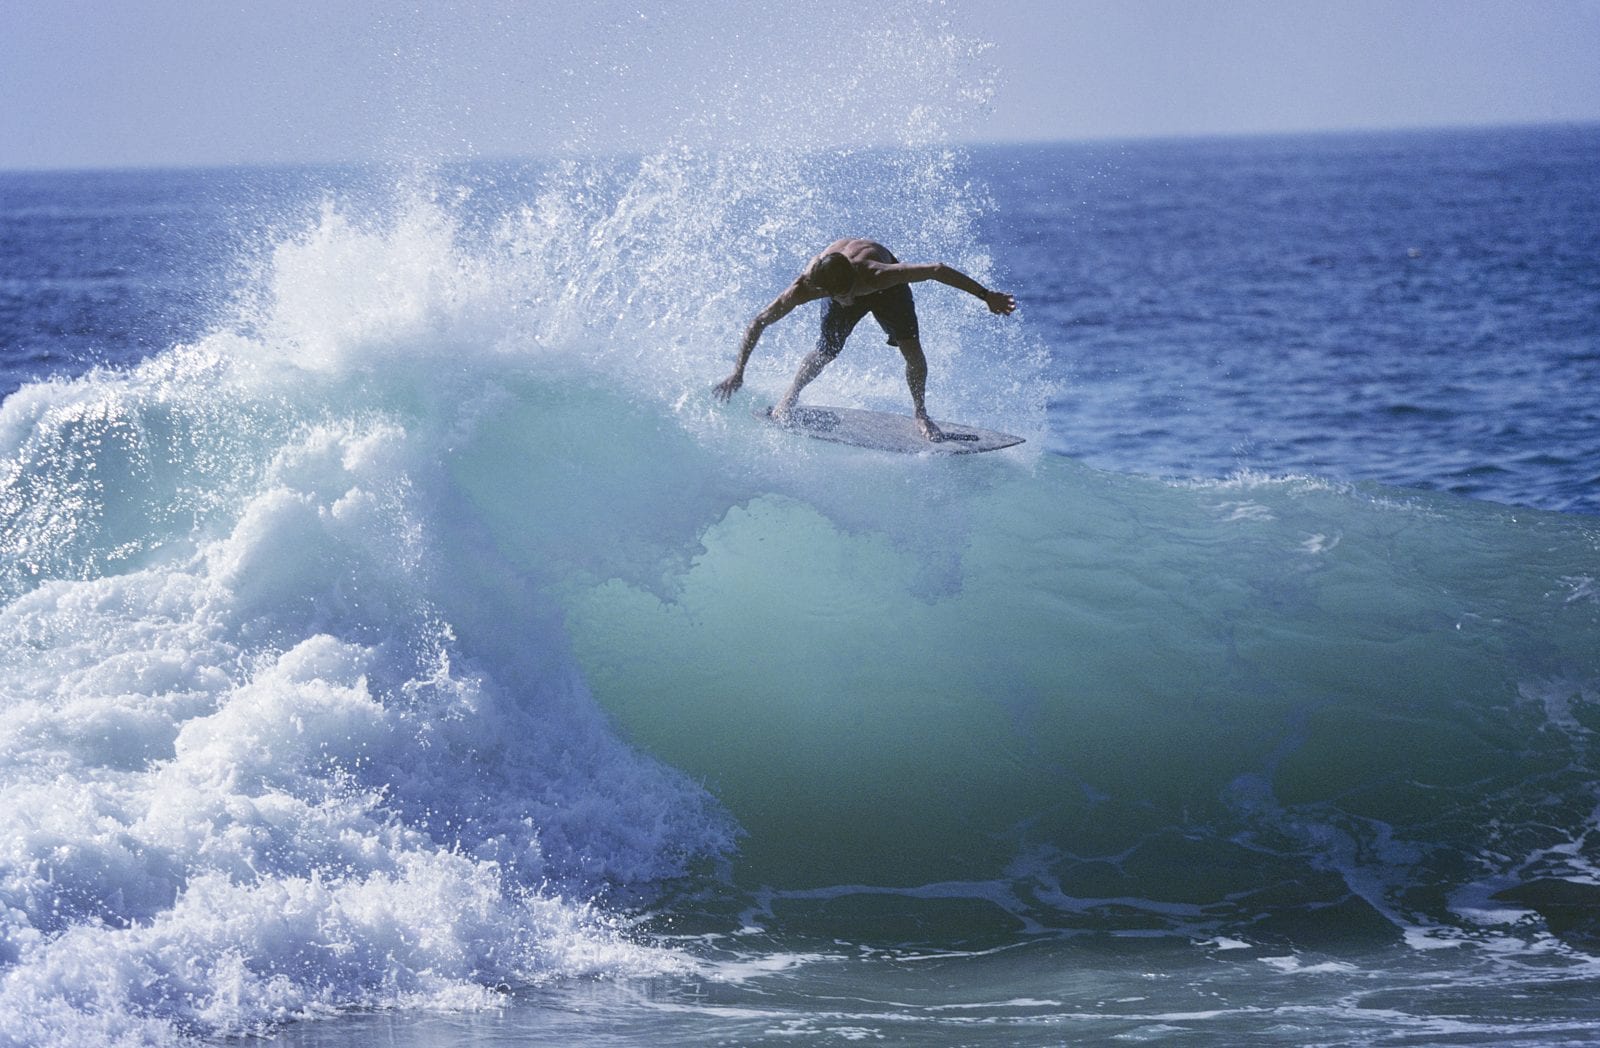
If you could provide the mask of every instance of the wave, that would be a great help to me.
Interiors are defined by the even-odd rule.
[[[330,202],[276,246],[235,313],[211,335],[131,368],[25,387],[0,405],[0,791],[0,1017],[24,1043],[257,1032],[286,1019],[350,1007],[481,1003],[494,988],[570,974],[679,971],[690,958],[629,931],[635,901],[728,893],[778,921],[872,901],[970,904],[956,930],[1128,928],[1299,939],[1336,930],[1436,944],[1516,931],[1596,879],[1592,845],[1600,676],[1593,521],[1429,495],[1246,473],[1214,483],[1114,475],[1038,451],[1054,387],[1034,336],[951,295],[918,298],[934,359],[934,412],[1036,437],[1021,449],[958,459],[895,457],[796,440],[711,400],[748,311],[827,238],[814,216],[900,215],[881,235],[907,257],[942,257],[987,278],[957,155],[936,147],[822,155],[672,151],[633,164],[565,165],[526,181],[411,184],[386,215]],[[905,398],[897,356],[861,343],[818,382],[814,396],[879,408]],[[768,333],[748,381],[755,397],[777,392],[813,334],[800,318]]]
[[[4,850],[0,855],[0,1026],[19,1043],[147,1042],[175,1034],[235,1034],[348,1007],[484,1004],[496,988],[572,974],[680,971],[690,960],[631,932],[630,898],[727,864],[742,830],[705,785],[619,736],[571,645],[570,600],[606,579],[647,588],[690,561],[703,530],[787,471],[792,490],[833,482],[710,403],[709,386],[731,359],[730,332],[754,285],[797,262],[774,247],[801,239],[816,193],[795,205],[789,192],[815,166],[886,165],[903,199],[913,170],[961,244],[963,195],[947,188],[954,153],[925,152],[736,158],[677,150],[630,164],[559,165],[520,181],[506,204],[503,173],[403,184],[388,211],[350,205],[335,187],[318,210],[276,243],[215,333],[127,368],[25,386],[0,404],[0,781]],[[857,398],[884,400],[898,384],[887,359],[838,370]],[[740,239],[706,235],[750,209],[768,214],[765,233]],[[796,330],[764,347],[776,358],[802,335]],[[1005,345],[965,349],[972,362]]]
[[[693,857],[724,854],[734,831],[715,801],[680,774],[629,749],[611,734],[538,599],[499,586],[522,631],[515,648],[486,655],[458,641],[447,611],[481,579],[440,559],[437,452],[388,420],[279,417],[251,432],[273,407],[187,370],[182,386],[168,383],[173,357],[124,375],[29,391],[6,404],[8,421],[48,401],[8,465],[8,565],[18,592],[0,613],[6,847],[0,862],[6,972],[0,1005],[7,1033],[28,1042],[140,1039],[153,1028],[236,1033],[341,1006],[486,1001],[487,988],[568,973],[673,971],[682,961],[636,945],[590,901],[607,889],[681,874]],[[227,479],[200,491],[210,467]]]
[[[575,597],[569,623],[597,696],[634,740],[707,783],[746,829],[738,875],[776,900],[768,916],[810,919],[842,896],[1004,896],[1013,929],[1143,927],[1301,939],[1315,935],[1451,941],[1507,930],[1531,912],[1505,901],[1532,879],[1593,885],[1594,731],[1600,724],[1599,610],[1592,581],[1598,535],[1590,521],[1413,493],[1259,476],[1180,484],[1100,472],[1052,457],[1018,470],[1003,463],[878,463],[896,482],[849,498],[849,512],[788,494],[764,495],[730,511],[702,536],[702,550],[663,596],[613,579]],[[865,503],[885,517],[864,523]]]

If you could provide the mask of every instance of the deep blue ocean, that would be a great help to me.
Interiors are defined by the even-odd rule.
[[[1051,145],[817,150],[790,145],[438,166],[0,173],[0,1044],[215,1044],[250,1033],[287,1045],[684,1044],[1584,1044],[1600,1034],[1600,127],[1541,127]],[[916,286],[933,417],[1011,431],[1029,442],[988,456],[900,456],[813,442],[755,422],[817,337],[814,306],[769,329],[731,406],[712,398],[748,322],[824,243],[852,233],[883,240],[905,261],[944,260],[1019,299],[1009,319],[935,283]],[[865,323],[806,401],[909,411],[899,356]]]

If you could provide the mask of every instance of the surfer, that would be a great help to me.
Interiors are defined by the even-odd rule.
[[[795,405],[802,390],[838,355],[852,329],[870,312],[904,357],[906,377],[919,430],[928,441],[941,441],[944,436],[927,415],[924,400],[927,371],[910,284],[932,279],[981,298],[993,314],[1008,315],[1016,309],[1016,299],[1009,293],[989,290],[967,275],[943,263],[908,264],[899,262],[885,246],[864,238],[844,238],[833,243],[812,260],[797,279],[753,319],[744,335],[733,374],[713,388],[717,397],[725,402],[742,386],[744,369],[763,331],[803,303],[826,298],[817,347],[804,358],[789,389],[771,412],[774,420],[783,421]]]

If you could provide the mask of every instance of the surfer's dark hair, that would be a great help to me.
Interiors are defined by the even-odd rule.
[[[841,293],[848,290],[854,281],[854,266],[846,256],[838,252],[830,252],[821,256],[810,264],[803,275],[803,279],[811,285],[831,294]]]

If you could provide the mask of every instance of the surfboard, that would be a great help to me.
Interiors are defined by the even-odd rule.
[[[910,454],[964,454],[993,451],[1023,443],[1025,438],[1000,432],[935,420],[947,439],[931,443],[921,434],[912,416],[842,407],[795,407],[782,422],[773,421],[770,406],[752,412],[758,419],[817,439],[871,449]]]

